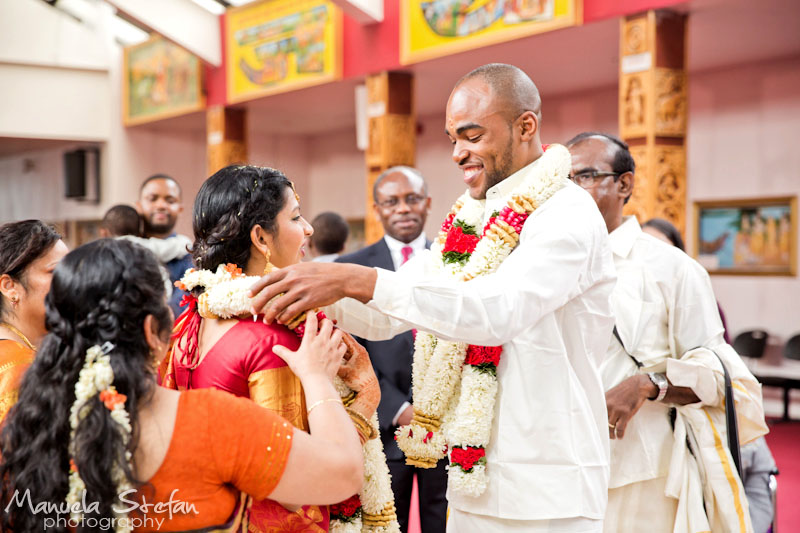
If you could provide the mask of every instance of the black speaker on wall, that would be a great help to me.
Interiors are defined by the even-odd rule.
[[[82,201],[99,202],[100,196],[100,163],[99,150],[95,148],[84,148],[63,153],[64,163],[65,197]]]

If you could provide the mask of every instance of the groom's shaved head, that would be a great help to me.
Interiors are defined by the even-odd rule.
[[[464,76],[456,83],[455,88],[472,79],[479,79],[489,86],[498,105],[506,114],[509,121],[513,120],[526,111],[532,111],[541,122],[541,99],[538,89],[527,74],[519,68],[512,65],[497,63],[493,63],[478,67]]]

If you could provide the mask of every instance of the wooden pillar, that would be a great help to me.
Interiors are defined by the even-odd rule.
[[[373,204],[372,189],[376,179],[385,169],[398,165],[415,166],[416,128],[414,97],[414,81],[411,73],[385,71],[380,73],[367,76],[366,83],[367,90],[368,144],[365,155],[367,169],[366,192],[365,240],[368,244],[379,240],[383,235],[383,228],[371,209]]]
[[[635,214],[641,223],[653,217],[659,217],[669,220],[684,234],[686,221],[686,148],[685,143],[687,119],[687,73],[685,69],[687,15],[664,10],[658,10],[625,17],[621,22],[621,50],[619,94],[619,122],[621,137],[629,144],[636,163],[636,179],[633,195],[626,208],[626,214]]]
[[[209,176],[227,165],[247,162],[246,111],[241,109],[232,109],[221,106],[212,106],[207,109],[206,115],[207,127],[207,171]]]

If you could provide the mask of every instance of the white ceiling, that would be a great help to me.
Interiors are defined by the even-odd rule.
[[[8,157],[22,154],[34,151],[63,148],[74,145],[76,141],[41,139],[20,138],[12,137],[0,137],[0,157]]]

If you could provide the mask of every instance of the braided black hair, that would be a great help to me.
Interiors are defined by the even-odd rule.
[[[266,231],[273,233],[277,230],[276,217],[286,204],[285,190],[293,185],[282,172],[271,168],[246,165],[233,165],[221,169],[204,182],[196,197],[193,210],[193,228],[195,240],[192,249],[193,261],[199,268],[214,270],[220,264],[233,263],[244,269],[250,257],[251,247],[250,230],[258,224]]]
[[[166,302],[164,286],[156,259],[150,252],[125,240],[102,239],[80,247],[65,256],[55,270],[50,291],[46,299],[46,335],[33,363],[23,379],[18,402],[10,411],[0,437],[2,494],[2,505],[9,508],[3,515],[3,530],[19,532],[43,531],[65,532],[64,522],[70,517],[50,510],[34,513],[29,505],[17,505],[26,490],[34,507],[41,503],[60,505],[68,494],[70,410],[75,400],[75,386],[89,347],[109,342],[114,344],[110,359],[117,391],[127,396],[125,405],[130,417],[133,431],[127,447],[108,410],[97,396],[89,400],[89,412],[76,429],[74,462],[86,487],[86,502],[98,502],[97,512],[87,513],[85,518],[109,520],[113,517],[112,504],[120,505],[112,471],[115,465],[119,466],[133,485],[137,483],[125,457],[125,451],[134,452],[138,441],[138,412],[151,398],[155,385],[155,369],[143,331],[145,318],[152,314],[164,340],[169,337],[172,315]],[[92,530],[79,523],[77,532]]]

